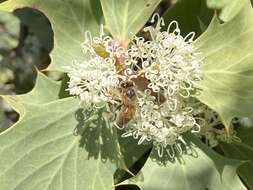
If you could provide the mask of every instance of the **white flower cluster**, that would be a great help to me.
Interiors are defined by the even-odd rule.
[[[215,121],[208,119],[205,115],[198,113],[199,109],[195,109],[195,102],[192,96],[196,91],[193,83],[201,79],[199,70],[202,63],[201,59],[193,44],[194,32],[189,33],[185,38],[180,35],[180,30],[176,21],[171,22],[166,31],[160,31],[165,22],[156,14],[152,17],[153,22],[157,21],[156,26],[150,26],[142,29],[146,33],[145,38],[136,36],[128,49],[122,46],[115,40],[101,32],[101,36],[92,38],[89,32],[86,33],[86,40],[83,45],[83,49],[89,59],[83,62],[75,61],[70,69],[68,74],[70,78],[69,89],[70,94],[79,97],[81,106],[86,109],[106,107],[108,112],[115,117],[111,118],[113,123],[119,128],[125,130],[122,136],[125,137],[131,136],[138,140],[138,144],[148,142],[152,142],[157,149],[160,156],[164,155],[164,149],[171,157],[175,157],[171,147],[184,142],[182,134],[188,131],[205,134],[202,128],[205,126],[209,126]]]
[[[119,81],[119,77],[117,73],[116,61],[124,58],[126,51],[120,46],[118,42],[114,40],[109,36],[103,37],[103,33],[98,39],[98,37],[92,38],[90,32],[86,32],[86,40],[83,44],[83,50],[89,59],[82,62],[75,60],[69,70],[68,76],[70,77],[69,87],[69,91],[71,95],[79,96],[80,100],[80,105],[88,109],[96,108],[100,108],[104,107],[108,103],[113,104],[115,103],[113,91],[118,88]]]
[[[72,69],[69,73],[70,78],[69,89],[70,94],[73,95],[79,96],[80,100],[80,105],[83,107],[90,107],[95,106],[93,107],[99,108],[104,107],[106,102],[112,101],[112,98],[109,92],[111,88],[116,88],[118,84],[118,79],[117,75],[115,71],[115,66],[114,62],[110,59],[103,59],[99,57],[98,56],[81,64],[75,61],[72,65]]]

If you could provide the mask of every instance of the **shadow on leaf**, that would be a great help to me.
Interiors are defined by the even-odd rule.
[[[98,112],[88,111],[84,111],[83,109],[79,109],[75,114],[76,119],[78,122],[74,132],[74,135],[80,136],[80,147],[84,148],[88,153],[88,158],[101,159],[103,163],[108,160],[114,163],[119,164],[121,159],[120,154],[116,130],[112,127],[104,116],[102,110]]]

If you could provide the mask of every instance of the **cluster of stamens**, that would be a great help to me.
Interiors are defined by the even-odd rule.
[[[117,41],[101,32],[101,36],[92,38],[89,32],[86,33],[86,40],[83,45],[83,49],[88,59],[82,62],[74,61],[74,62],[68,74],[70,78],[69,89],[70,94],[79,97],[81,106],[85,109],[98,109],[105,108],[110,115],[111,122],[117,127],[124,130],[123,137],[131,136],[138,140],[138,144],[152,142],[157,149],[160,156],[164,155],[164,149],[172,157],[175,155],[170,146],[177,146],[178,142],[185,143],[181,135],[188,131],[195,133],[203,132],[203,128],[214,121],[205,119],[206,115],[199,112],[197,113],[195,108],[198,103],[193,97],[197,90],[194,86],[195,82],[201,80],[200,73],[200,68],[202,61],[193,43],[194,36],[194,32],[189,33],[185,38],[180,35],[180,30],[176,21],[171,22],[166,31],[160,31],[165,22],[156,13],[152,19],[153,23],[157,17],[155,26],[149,26],[143,29],[146,37],[135,36],[128,49]]]

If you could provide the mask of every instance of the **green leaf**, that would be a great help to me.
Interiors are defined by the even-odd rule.
[[[94,115],[95,119],[84,125],[84,116],[79,108],[77,99],[73,98],[57,99],[57,92],[60,88],[60,84],[51,81],[41,74],[38,74],[37,84],[32,92],[28,94],[19,96],[4,96],[4,99],[17,111],[21,114],[19,121],[10,128],[0,134],[0,189],[17,190],[27,190],[31,189],[42,190],[54,190],[61,189],[82,190],[86,189],[95,190],[99,189],[110,190],[114,190],[113,175],[121,161],[118,142],[117,141],[117,135],[113,129],[102,115]],[[74,136],[73,132],[76,127],[83,129],[82,136]]]
[[[145,24],[149,18],[152,14],[154,10],[161,0],[101,0],[102,7],[105,19],[106,27],[112,35],[114,37],[120,41],[126,47],[129,41]]]
[[[101,18],[102,14],[98,9],[93,9],[94,4],[99,4],[99,0],[77,0],[73,1],[69,0],[54,1],[50,0],[42,0],[44,1],[36,0],[8,0],[0,5],[0,10],[12,11],[18,8],[29,7],[35,8],[43,12],[47,16],[51,23],[54,33],[54,48],[51,54],[52,61],[48,69],[56,71],[66,71],[65,67],[71,64],[74,59],[83,59],[84,55],[82,52],[81,45],[85,38],[85,31],[90,30],[95,36],[99,30],[100,21],[97,17]]]
[[[237,171],[240,176],[250,189],[253,189],[253,180],[252,182],[253,176],[253,172],[252,174],[253,166],[253,128],[239,128],[237,136],[241,139],[242,143],[237,143],[235,142],[231,144],[221,143],[222,148],[226,156],[239,160],[243,160],[245,163],[239,167]]]
[[[3,54],[8,51],[16,47],[17,47],[19,39],[20,27],[20,22],[18,18],[12,14],[0,11],[0,54]]]
[[[253,20],[251,19],[253,16],[253,12],[249,1],[237,16],[232,20],[224,24],[220,24],[217,18],[215,17],[207,30],[195,43],[203,57],[203,63],[202,70],[203,80],[197,84],[202,90],[197,98],[201,101],[206,104],[217,112],[218,112],[224,124],[228,127],[232,118],[236,116],[249,117],[252,115],[253,98],[253,53]]]
[[[238,14],[243,7],[247,0],[232,0],[234,1],[228,0],[207,0],[207,5],[208,7],[213,9],[217,9],[221,10],[220,15],[219,13],[219,18],[225,22],[229,21],[230,20]]]
[[[44,75],[39,72],[38,71],[38,75],[36,83],[34,88],[29,93],[21,95],[15,96],[7,96],[9,95],[4,96],[4,98],[9,101],[8,102],[21,116],[24,115],[26,109],[29,109],[30,104],[31,105],[38,105],[55,101],[59,99],[58,94],[59,91],[61,86],[59,82],[52,81]]]
[[[165,21],[165,25],[164,30],[168,26],[171,21],[175,20],[178,22],[182,35],[185,36],[189,33],[191,32],[195,32],[196,33],[196,37],[203,33],[209,24],[211,20],[213,15],[213,11],[207,8],[206,3],[205,1],[201,0],[179,0],[176,4],[171,7],[164,13],[163,17]]]
[[[236,173],[236,169],[240,163],[235,160],[225,158],[216,153],[207,147],[195,137],[194,142],[198,147],[194,146],[194,155],[184,155],[183,159],[185,163],[181,164],[177,161],[174,163],[169,162],[165,165],[162,164],[160,165],[151,159],[148,160],[139,174],[139,175],[132,179],[131,183],[135,182],[142,190],[155,190],[153,189],[166,190],[172,189],[175,190],[202,190],[206,189],[215,190],[213,189],[231,190],[246,189],[240,180]]]

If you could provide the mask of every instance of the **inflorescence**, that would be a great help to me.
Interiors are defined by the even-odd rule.
[[[116,40],[109,36],[105,36],[102,30],[100,37],[92,37],[89,31],[86,34],[86,39],[83,45],[83,51],[87,55],[87,59],[83,62],[75,61],[69,69],[68,75],[70,78],[68,89],[71,95],[78,96],[80,100],[80,106],[85,109],[92,110],[97,110],[103,108],[107,108],[112,123],[118,128],[124,130],[123,137],[127,137],[131,136],[138,140],[138,144],[152,142],[161,157],[166,152],[171,157],[175,157],[174,146],[180,151],[178,144],[185,143],[182,136],[185,132],[197,133],[200,137],[204,136],[208,141],[213,143],[216,140],[221,140],[228,141],[224,128],[216,127],[222,125],[216,113],[211,110],[206,106],[197,101],[194,97],[199,90],[193,84],[201,79],[200,68],[202,64],[202,60],[200,55],[193,43],[195,33],[193,31],[184,37],[181,36],[177,21],[171,22],[166,31],[161,31],[165,21],[156,13],[151,20],[154,24],[156,18],[156,25],[145,27],[143,31],[145,37],[139,36],[135,36],[129,48],[124,47]]]

